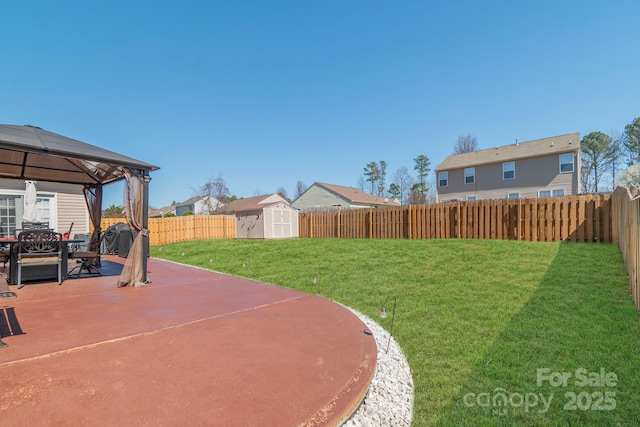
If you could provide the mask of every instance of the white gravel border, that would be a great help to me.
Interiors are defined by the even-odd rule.
[[[351,308],[346,307],[359,317],[372,333],[376,341],[378,351],[376,369],[368,391],[362,403],[351,417],[341,425],[345,427],[410,427],[413,415],[414,388],[412,374],[407,360],[398,344],[392,336],[389,342],[389,332],[371,319]]]

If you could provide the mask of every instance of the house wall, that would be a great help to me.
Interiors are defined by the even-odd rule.
[[[52,219],[49,226],[56,231],[62,233],[69,231],[69,226],[74,223],[72,233],[89,233],[89,217],[83,192],[83,187],[78,185],[59,183],[37,182],[37,195],[49,194],[53,196],[52,204],[51,208],[52,212]],[[24,180],[11,179],[0,179],[0,193],[15,194],[19,194],[24,195],[25,189],[25,184]]]
[[[206,200],[202,199],[195,202],[194,209],[194,213],[197,215],[208,215],[214,212],[219,207],[223,205],[216,199],[212,197],[211,206],[211,210]]]
[[[182,216],[185,212],[190,211],[196,215],[208,215],[210,214],[208,205],[204,199],[200,199],[189,205],[177,205],[175,209],[175,216]],[[222,205],[216,198],[212,198],[212,206],[213,210]]]
[[[574,172],[560,173],[559,154],[526,159],[515,160],[515,179],[503,179],[503,162],[478,166],[475,167],[475,183],[465,185],[464,178],[464,169],[448,170],[448,185],[440,188],[437,173],[436,178],[438,201],[443,202],[450,200],[465,200],[470,196],[475,196],[477,200],[506,198],[508,193],[519,193],[521,198],[537,198],[539,190],[556,190],[563,189],[565,195],[575,195],[579,193],[579,180],[580,160],[578,152],[574,152]]]
[[[189,211],[194,212],[195,207],[193,206],[195,205],[188,205],[186,206],[176,206],[175,215],[178,216],[182,216],[185,212]]]
[[[301,196],[292,203],[292,206],[297,209],[328,207],[336,207],[349,208],[351,202],[337,195],[317,186],[313,185]]]

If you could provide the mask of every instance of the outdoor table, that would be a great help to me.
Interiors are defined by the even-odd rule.
[[[19,241],[17,238],[13,237],[8,238],[6,237],[0,237],[0,246],[5,244],[10,246],[10,254],[9,267],[8,284],[16,284],[17,280],[17,248],[15,247]],[[67,280],[68,260],[68,245],[75,243],[84,243],[85,239],[62,239],[62,279]],[[38,278],[30,278],[27,275],[22,281],[37,280],[42,280]]]

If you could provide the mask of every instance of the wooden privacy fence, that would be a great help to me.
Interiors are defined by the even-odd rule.
[[[640,241],[639,237],[640,229],[640,190],[636,188],[634,189],[628,189],[624,187],[618,187],[614,192],[612,197],[613,233],[613,241],[619,246],[628,272],[632,296],[637,307],[640,311]]]
[[[158,245],[190,240],[202,239],[235,238],[236,230],[236,223],[235,216],[225,215],[193,215],[186,216],[163,218],[149,218],[149,235],[150,245]],[[101,227],[103,232],[109,227],[119,222],[126,222],[125,218],[103,218],[101,222]]]
[[[466,202],[455,202],[387,208],[359,209],[304,213],[299,215],[299,237],[338,238],[407,238],[412,239],[445,238],[506,239],[514,240],[539,241],[612,242],[611,195],[584,195],[552,198],[491,200]]]

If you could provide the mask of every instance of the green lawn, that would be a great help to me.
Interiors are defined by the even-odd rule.
[[[152,256],[182,262],[324,296],[359,310],[389,329],[392,316],[382,319],[378,317],[382,302],[389,294],[398,297],[393,334],[403,348],[412,369],[415,383],[414,426],[535,426],[594,425],[631,426],[640,424],[640,317],[629,295],[626,273],[618,248],[613,245],[474,240],[370,240],[298,239],[273,241],[216,240],[187,242],[151,248]]]

